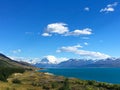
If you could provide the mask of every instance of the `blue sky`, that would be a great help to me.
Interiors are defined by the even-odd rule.
[[[98,59],[110,57],[120,57],[120,34],[120,0],[0,0],[0,42],[1,40],[0,47],[0,52],[12,57],[35,58],[41,58],[45,56],[53,56],[57,58],[89,58]]]

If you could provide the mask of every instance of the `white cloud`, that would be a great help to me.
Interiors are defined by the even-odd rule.
[[[48,33],[44,33],[41,35],[47,37],[48,36],[52,36],[52,35]]]
[[[100,12],[113,12],[114,10],[114,8],[110,7],[106,7],[108,8],[101,9]]]
[[[99,11],[102,12],[106,12],[106,13],[115,11],[115,8],[118,4],[118,2],[114,2],[113,4],[109,4],[104,8]]]
[[[20,49],[16,49],[18,50],[12,50],[11,52],[14,54],[21,53],[22,50]]]
[[[86,11],[90,11],[90,8],[89,7],[85,7],[84,10]]]
[[[26,62],[31,64],[35,64],[39,62],[40,62],[41,59],[39,58],[31,58],[19,57],[13,56],[9,56],[10,58],[17,61],[21,61]]]
[[[82,46],[78,45],[74,45],[76,46],[68,46],[66,47],[64,46],[57,50],[56,52],[63,52],[61,51],[70,52],[68,51],[74,52],[78,50],[78,48],[82,48]]]
[[[59,34],[63,36],[74,36],[87,35],[91,35],[92,33],[92,29],[88,28],[83,29],[81,30],[77,29],[73,31],[69,31],[68,26],[67,28],[67,24],[63,23],[51,23],[53,24],[48,24],[46,29],[44,33],[43,32],[42,36],[52,36],[54,34]]]
[[[51,36],[53,34],[63,34],[69,31],[67,25],[68,24],[62,23],[51,23],[53,24],[48,24],[46,29],[45,33],[42,34],[42,36]]]
[[[89,44],[87,42],[83,42],[85,43],[83,44],[87,46]]]
[[[79,47],[72,46],[68,46],[66,47],[62,47],[56,51],[59,52],[69,52],[80,55],[87,58],[98,59],[104,59],[110,57],[110,56],[99,52],[89,51],[79,49]]]
[[[90,28],[86,28],[82,30],[75,30],[71,32],[66,33],[65,36],[74,36],[87,35],[91,35],[92,34],[92,30]]]

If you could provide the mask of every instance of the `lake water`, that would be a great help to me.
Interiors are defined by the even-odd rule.
[[[85,80],[94,80],[102,82],[114,83],[115,84],[120,84],[120,68],[52,68],[48,69],[40,70],[40,72],[47,72],[52,73],[56,75],[61,75],[67,77],[73,77]]]

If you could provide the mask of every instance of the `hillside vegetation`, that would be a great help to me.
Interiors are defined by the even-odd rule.
[[[36,71],[37,68],[36,68],[32,66],[27,63],[22,62],[17,62],[1,54],[0,55],[0,90],[120,90],[120,85],[114,84],[109,84],[100,82],[92,81],[81,80],[74,78],[68,78],[61,76],[56,76],[49,73],[45,73]]]
[[[120,90],[120,85],[116,85],[104,83],[100,82],[92,81],[81,80],[73,78],[66,78],[61,76],[57,76],[47,73],[40,72],[34,71],[26,71],[23,73],[15,73],[8,77],[7,82],[4,82],[0,81],[0,90]]]
[[[34,68],[31,64],[24,62],[20,61],[20,62],[13,60],[6,56],[0,53],[0,67],[14,67],[25,68],[29,68],[27,69],[32,68],[33,69]]]
[[[7,78],[12,74],[17,72],[18,73],[22,73],[26,70],[31,70],[36,68],[31,65],[27,63],[22,62],[18,62],[13,60],[2,54],[0,54],[0,80],[3,81],[7,81]]]

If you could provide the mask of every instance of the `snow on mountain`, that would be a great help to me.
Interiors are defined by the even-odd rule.
[[[47,57],[46,55],[43,59],[37,58],[32,58],[34,59],[19,57],[9,57],[12,58],[14,60],[18,61],[22,61],[27,62],[31,64],[36,65],[40,67],[120,67],[120,58],[113,58],[115,57],[104,59],[99,59],[101,60],[95,59],[97,60],[89,59],[74,59],[60,58],[56,58],[55,56],[49,55]]]
[[[42,60],[41,58],[40,62],[37,63],[50,64],[57,64],[62,62],[68,60],[67,58],[62,58],[64,57],[58,58],[56,57],[51,55],[47,55],[49,56],[45,56]]]
[[[57,64],[64,61],[68,60],[68,58],[61,57],[59,58],[52,55],[47,55],[49,56],[45,56],[41,59],[42,58],[27,58],[21,57],[9,56],[11,59],[18,61],[22,61],[27,62],[31,64],[41,63],[42,64]]]
[[[57,58],[55,56],[49,55],[47,56],[41,60],[41,62],[45,62],[51,64],[57,64],[58,62],[57,63]]]

